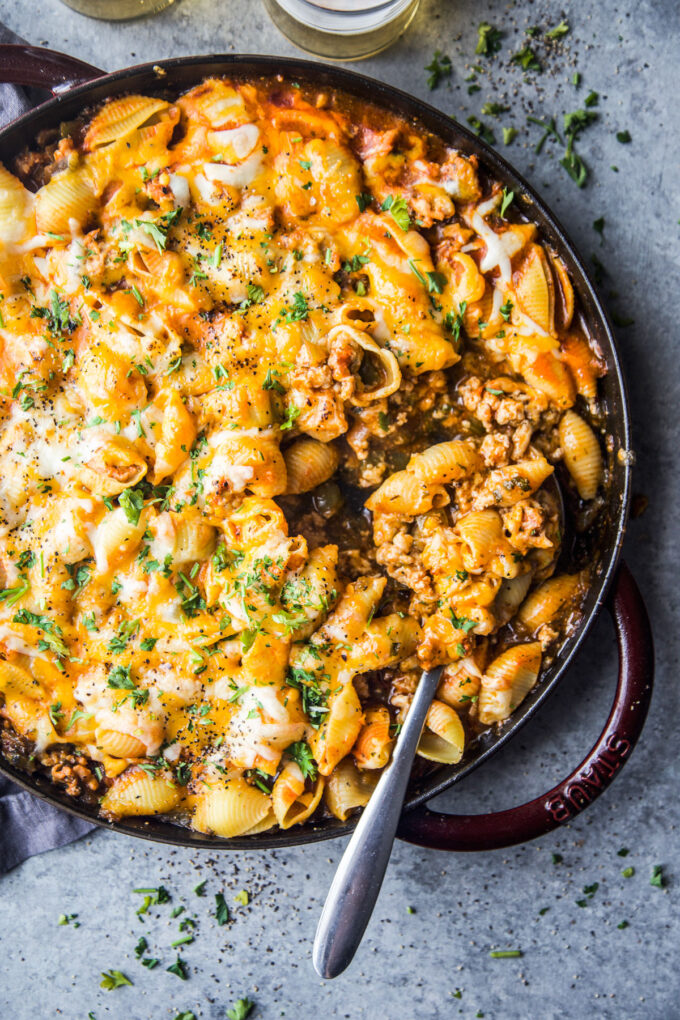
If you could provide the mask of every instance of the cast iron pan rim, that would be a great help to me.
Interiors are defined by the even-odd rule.
[[[297,77],[342,89],[352,95],[369,96],[371,104],[383,104],[405,116],[417,118],[435,135],[458,148],[463,140],[467,151],[476,153],[501,183],[509,184],[523,204],[527,198],[552,233],[551,240],[560,254],[565,253],[576,271],[577,281],[608,341],[608,374],[620,399],[619,425],[623,450],[631,450],[629,401],[612,325],[591,281],[589,272],[561,224],[534,189],[498,152],[450,116],[395,87],[350,70],[309,60],[259,55],[214,54],[174,58],[138,65],[105,75],[69,89],[40,104],[1,131],[0,137],[31,126],[36,118],[54,111],[56,124],[61,106],[82,98],[85,107],[89,94],[96,90],[99,98],[125,91],[125,84],[135,76],[152,75],[158,89],[173,88],[173,70],[195,66],[207,74],[221,67],[246,75],[283,75],[289,80]],[[74,803],[64,794],[57,792],[43,776],[37,782],[0,759],[0,771],[28,792],[102,828],[151,841],[200,849],[260,851],[317,842],[350,834],[357,819],[338,825],[321,822],[302,830],[290,830],[229,839],[204,836],[181,827],[153,819],[135,824],[128,821],[106,822],[95,814],[95,809]],[[439,779],[436,773],[427,788],[406,800],[405,811],[426,803],[474,770],[504,745],[530,719],[557,686],[580,649],[602,607],[617,567],[626,528],[631,492],[631,465],[627,457],[623,465],[623,482],[620,492],[612,491],[611,500],[620,499],[613,547],[603,558],[596,602],[582,623],[554,677],[538,691],[494,742],[454,775]]]

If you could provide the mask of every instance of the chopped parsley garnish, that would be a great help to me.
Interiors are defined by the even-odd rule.
[[[495,137],[492,130],[479,119],[475,116],[468,116],[467,121],[476,135],[484,140],[488,144],[495,144]]]
[[[301,409],[290,404],[286,409],[286,416],[284,420],[280,425],[280,430],[284,431],[292,429],[294,426],[301,413]]]
[[[457,617],[451,609],[450,613],[452,622],[454,627],[465,632],[466,634],[474,628],[476,624],[476,621],[465,617]]]
[[[119,496],[119,503],[123,510],[128,521],[134,526],[138,525],[144,503],[144,496],[141,489],[124,489]]]
[[[552,137],[562,144],[562,139],[556,127],[555,119],[552,116],[549,121],[543,121],[532,116],[528,116],[526,121],[536,124],[544,129],[544,133],[537,144],[534,150],[536,154],[540,154],[547,139]]]
[[[286,391],[282,384],[274,377],[280,374],[276,370],[269,367],[261,388],[264,390],[271,390],[280,394],[280,395],[284,395]]]
[[[460,341],[461,330],[464,324],[464,316],[467,306],[467,302],[463,301],[460,305],[458,314],[454,316],[453,312],[447,312],[445,318],[445,324],[447,328],[452,334],[457,343]]]
[[[218,925],[223,926],[228,922],[230,918],[228,906],[222,893],[215,894],[216,911],[215,915]]]
[[[443,53],[439,50],[435,50],[431,63],[425,66],[425,70],[429,72],[427,83],[430,90],[434,90],[439,84],[442,79],[450,77],[452,72],[452,64],[449,56]]]
[[[564,36],[570,31],[570,27],[567,22],[563,20],[555,27],[545,33],[546,38],[551,39],[558,39]]]
[[[318,677],[312,672],[299,667],[289,667],[286,679],[286,684],[298,690],[302,695],[302,710],[308,717],[313,728],[318,729],[324,720],[329,710],[327,703],[328,699],[328,692],[321,688]]]
[[[501,47],[502,33],[487,22],[482,22],[478,27],[478,41],[474,52],[478,55],[490,56],[500,51]]]
[[[107,686],[112,689],[117,690],[122,690],[127,692],[121,701],[116,706],[119,707],[129,698],[132,702],[135,708],[145,704],[148,701],[149,693],[148,689],[139,689],[130,676],[130,667],[126,667],[118,665],[113,668],[108,675],[107,680]]]
[[[275,328],[282,319],[288,323],[299,321],[304,321],[308,318],[309,308],[305,295],[299,291],[294,294],[292,305],[282,309],[272,327]]]
[[[188,980],[189,976],[186,964],[178,954],[174,963],[165,969],[168,970],[166,971],[174,974],[184,981]]]
[[[317,774],[317,766],[311,749],[306,741],[299,741],[290,745],[285,749],[287,754],[298,764],[304,778],[314,780]]]
[[[119,627],[117,634],[110,640],[107,647],[109,651],[119,654],[123,652],[129,642],[139,629],[140,625],[140,618],[132,621],[122,622]]]
[[[432,272],[428,271],[426,274],[428,283],[427,284],[429,293],[442,294],[447,281],[445,274],[436,271]]]
[[[59,658],[68,656],[68,650],[62,639],[62,631],[59,625],[46,616],[22,609],[13,616],[13,622],[24,624],[35,627],[43,632],[43,638],[38,641],[37,648],[41,651],[50,650]]]
[[[616,133],[616,138],[619,143],[623,144],[627,144],[631,142],[632,138],[628,130],[624,130]]]
[[[250,897],[248,891],[244,889],[237,891],[234,897],[234,900],[244,906],[248,905],[250,901]]]
[[[653,866],[652,873],[650,879],[650,885],[651,885],[657,888],[665,888],[665,877],[663,873],[663,866],[658,864]]]
[[[19,583],[13,587],[0,590],[0,601],[6,602],[8,606],[13,606],[30,590],[30,582],[25,578],[20,578]]]
[[[499,215],[504,220],[507,211],[514,199],[514,191],[510,191],[504,186],[502,193],[503,197],[502,198]]]
[[[119,970],[109,970],[101,973],[102,979],[100,983],[100,987],[106,990],[112,990],[127,985],[132,986],[133,982]]]
[[[528,45],[526,45],[511,57],[511,61],[518,64],[524,70],[529,70],[538,72],[542,71],[542,66],[539,61],[534,52]]]
[[[511,300],[507,299],[505,303],[500,307],[499,311],[505,321],[509,321],[510,316],[512,309],[514,306]]]
[[[179,217],[182,211],[181,207],[164,214],[156,221],[141,219],[135,219],[135,226],[147,233],[155,244],[159,252],[163,252],[166,248],[169,230]]]
[[[507,112],[510,108],[506,105],[496,102],[486,102],[482,107],[481,111],[484,116],[499,116],[502,112]]]
[[[193,890],[196,895],[201,897],[205,895],[205,890],[207,883],[207,879],[200,882],[195,886]]]
[[[230,1008],[226,1012],[227,1017],[231,1020],[245,1020],[250,1014],[255,1005],[254,1002],[247,998],[241,998]]]
[[[372,203],[373,197],[370,193],[358,193],[355,197],[360,213],[363,213],[367,207]]]

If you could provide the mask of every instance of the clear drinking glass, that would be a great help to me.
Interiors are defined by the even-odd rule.
[[[276,25],[292,42],[308,52],[331,59],[356,60],[370,56],[388,47],[406,30],[416,13],[420,0],[264,0],[265,7]]]
[[[130,19],[158,12],[172,4],[175,0],[61,0],[69,7],[82,14],[95,18],[112,21]]]

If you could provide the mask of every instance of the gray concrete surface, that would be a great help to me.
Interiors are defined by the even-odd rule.
[[[678,13],[676,0],[502,3],[491,0],[424,0],[416,22],[395,48],[359,66],[361,70],[424,96],[463,120],[492,98],[513,106],[503,119],[521,132],[507,154],[547,197],[586,257],[596,254],[609,272],[603,286],[615,310],[636,320],[620,333],[620,347],[630,385],[635,426],[636,489],[650,498],[647,512],[631,524],[625,552],[649,603],[659,648],[656,696],[642,743],[613,788],[586,813],[551,837],[510,851],[456,857],[399,844],[364,944],[352,968],[336,982],[322,983],[311,970],[310,945],[319,909],[343,846],[328,844],[266,854],[190,854],[105,833],[27,862],[1,881],[0,1015],[9,1020],[86,1020],[171,1020],[184,1010],[215,1020],[241,995],[254,999],[256,1020],[331,1018],[399,1020],[599,1018],[669,1020],[680,1017],[678,824],[677,529],[679,520],[675,449],[680,391],[677,346],[680,255]],[[88,21],[54,1],[1,0],[0,19],[33,42],[69,51],[106,69],[176,54],[224,51],[293,53],[256,0],[182,0],[154,19],[117,25]],[[610,703],[616,671],[612,627],[602,618],[578,662],[548,707],[491,763],[441,799],[444,805],[466,811],[500,808],[547,788],[572,768],[598,731]],[[580,192],[562,170],[549,142],[540,158],[532,152],[539,128],[526,126],[526,113],[544,117],[574,109],[592,88],[600,93],[600,123],[585,133],[579,148],[593,171],[588,187]],[[545,57],[545,73],[525,76],[507,62],[529,25],[554,26],[566,14],[573,31]],[[481,91],[468,96],[465,78],[474,59],[477,23],[485,19],[506,30],[503,52],[479,78]],[[180,919],[169,920],[171,906],[182,902],[198,920],[197,939],[181,950],[191,973],[186,983],[167,971]],[[436,46],[449,53],[455,66],[451,83],[428,95],[424,68]],[[134,887],[162,884],[173,894],[173,904],[153,908],[143,924],[135,915]],[[143,932],[161,965],[149,972],[134,957],[134,946]],[[100,971],[123,969],[135,986],[100,991]],[[233,907],[230,925],[217,928],[210,914],[219,890]],[[654,864],[663,864],[669,882],[663,891],[648,883]],[[491,959],[490,949],[522,948],[522,959]],[[80,927],[57,925],[60,913],[78,913]],[[249,906],[232,901],[239,889],[249,890]],[[615,131],[630,130],[632,144],[617,143]],[[604,244],[591,223],[605,217]],[[579,91],[569,81],[577,68],[584,78]],[[205,898],[191,891],[205,878]],[[582,888],[596,882],[600,887],[588,898]]]

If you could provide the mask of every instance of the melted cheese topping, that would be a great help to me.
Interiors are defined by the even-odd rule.
[[[265,825],[290,795],[316,805],[326,778],[353,749],[357,765],[372,761],[354,676],[437,654],[453,662],[494,630],[492,567],[480,567],[471,610],[444,586],[415,600],[411,613],[376,615],[385,581],[378,573],[346,587],[349,560],[338,567],[338,548],[291,532],[277,497],[314,490],[342,464],[354,471],[412,401],[431,407],[447,370],[459,362],[460,329],[489,341],[484,352],[506,372],[533,369],[558,348],[554,308],[528,275],[546,265],[525,225],[512,227],[498,218],[499,188],[482,203],[475,162],[450,151],[439,166],[423,159],[423,142],[412,137],[399,148],[393,134],[363,126],[286,86],[235,85],[214,78],[172,103],[134,96],[108,103],[84,126],[83,143],[63,139],[49,180],[34,196],[11,172],[0,166],[0,645],[1,711],[41,752],[64,743],[100,763],[104,810],[113,816],[142,810],[130,791],[143,778],[166,799],[142,801],[148,811],[182,810],[202,829],[233,834],[237,810],[221,822],[211,798],[215,788],[261,798],[238,832]],[[393,511],[390,535],[422,514],[422,542],[440,520],[427,514],[451,498],[429,475],[420,482],[421,507]],[[475,621],[447,642],[422,631],[444,590],[451,613]],[[540,571],[547,576],[552,544],[541,517],[529,541],[522,520],[507,521],[523,550],[542,546]],[[406,540],[385,568],[408,587],[416,546]],[[469,484],[481,500],[489,468],[471,440]],[[514,578],[500,539],[494,569]],[[374,461],[364,477],[375,485],[385,468]],[[383,541],[381,510],[375,509],[376,546]],[[277,788],[279,774],[307,791]],[[415,227],[439,225],[427,238]]]

